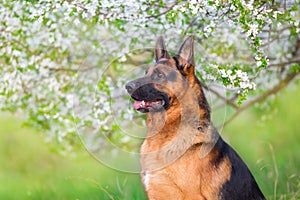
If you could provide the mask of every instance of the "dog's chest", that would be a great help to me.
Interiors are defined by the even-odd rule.
[[[200,179],[198,171],[199,161],[198,156],[193,152],[188,152],[170,164],[158,169],[150,170],[145,169],[142,174],[142,180],[146,191],[153,189],[157,190],[157,187],[161,187],[161,189],[165,188],[165,190],[169,190],[171,188],[175,189],[176,188],[181,191],[186,191],[190,192],[195,191],[199,192],[200,184]]]
[[[143,174],[142,181],[143,179],[143,184],[146,190],[149,188],[149,184],[151,173],[152,172],[145,171]]]

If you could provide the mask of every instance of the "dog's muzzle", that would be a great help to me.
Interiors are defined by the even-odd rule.
[[[161,111],[168,108],[169,106],[169,100],[168,95],[154,88],[152,84],[148,83],[148,84],[141,85],[139,82],[135,81],[131,81],[126,84],[125,87],[127,91],[131,96],[134,100],[134,109],[144,113],[149,112],[156,112]]]

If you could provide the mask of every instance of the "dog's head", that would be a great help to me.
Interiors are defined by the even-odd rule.
[[[156,43],[155,52],[155,59],[156,63],[147,69],[145,76],[129,82],[125,86],[128,92],[134,100],[134,108],[141,112],[159,112],[168,109],[175,104],[178,103],[178,99],[182,96],[195,79],[194,68],[194,63],[193,36],[190,36],[184,41],[179,50],[178,54],[171,58],[165,46],[163,38],[159,37]]]

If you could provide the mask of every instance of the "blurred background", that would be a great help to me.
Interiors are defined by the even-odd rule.
[[[133,109],[133,103],[124,88],[125,83],[144,74],[147,67],[153,63],[153,47],[158,36],[164,36],[167,48],[171,56],[175,56],[181,42],[189,35],[194,34],[195,59],[197,76],[204,84],[206,95],[213,111],[212,116],[215,125],[219,127],[221,135],[234,147],[250,168],[267,199],[300,199],[300,137],[299,130],[300,108],[300,85],[299,81],[300,67],[300,2],[293,0],[275,0],[255,1],[236,0],[232,1],[168,0],[120,0],[28,1],[2,0],[0,6],[0,199],[142,199],[146,199],[139,175],[139,149],[146,133],[145,116]]]
[[[22,127],[22,117],[6,113],[1,113],[0,122],[0,199],[127,199],[146,199],[139,175],[119,172],[107,167],[92,157],[83,147],[76,150],[76,155],[63,156],[55,152],[55,143],[51,142],[46,143],[41,133],[33,129]],[[294,84],[283,90],[274,99],[273,109],[265,112],[254,107],[241,114],[241,116],[235,119],[222,130],[222,136],[233,146],[250,168],[267,199],[300,199],[300,161],[299,157],[300,147],[299,121],[300,117],[300,84]],[[126,163],[119,163],[119,165],[126,165]]]

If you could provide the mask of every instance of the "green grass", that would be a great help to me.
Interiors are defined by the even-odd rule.
[[[139,175],[121,173],[110,169],[102,165],[86,153],[84,149],[78,153],[76,158],[63,157],[51,152],[49,146],[44,142],[44,138],[40,137],[34,130],[26,128],[22,128],[17,118],[7,115],[3,115],[0,120],[0,199],[6,200],[13,199],[95,199],[103,200],[108,199],[146,199],[140,181]]]
[[[300,149],[300,131],[299,127],[300,111],[300,96],[299,87],[292,87],[287,90],[282,91],[277,98],[273,108],[271,112],[262,111],[258,111],[253,108],[242,114],[223,130],[223,136],[238,152],[248,165],[264,193],[268,199],[300,199],[300,161],[299,157]]]
[[[84,149],[79,150],[76,158],[63,157],[53,153],[40,134],[32,129],[22,127],[19,118],[4,114],[0,118],[0,199],[85,199],[127,199],[131,200],[138,199],[146,199],[142,188],[139,175],[122,173],[110,169],[104,166],[87,154]],[[253,108],[242,114],[225,128],[222,132],[223,137],[232,145],[245,161],[253,173],[264,194],[270,199],[300,199],[300,161],[299,157],[300,147],[299,121],[300,117],[300,87],[295,87],[281,92],[274,106],[273,112],[262,112]],[[267,116],[268,120],[262,120],[263,116]]]

